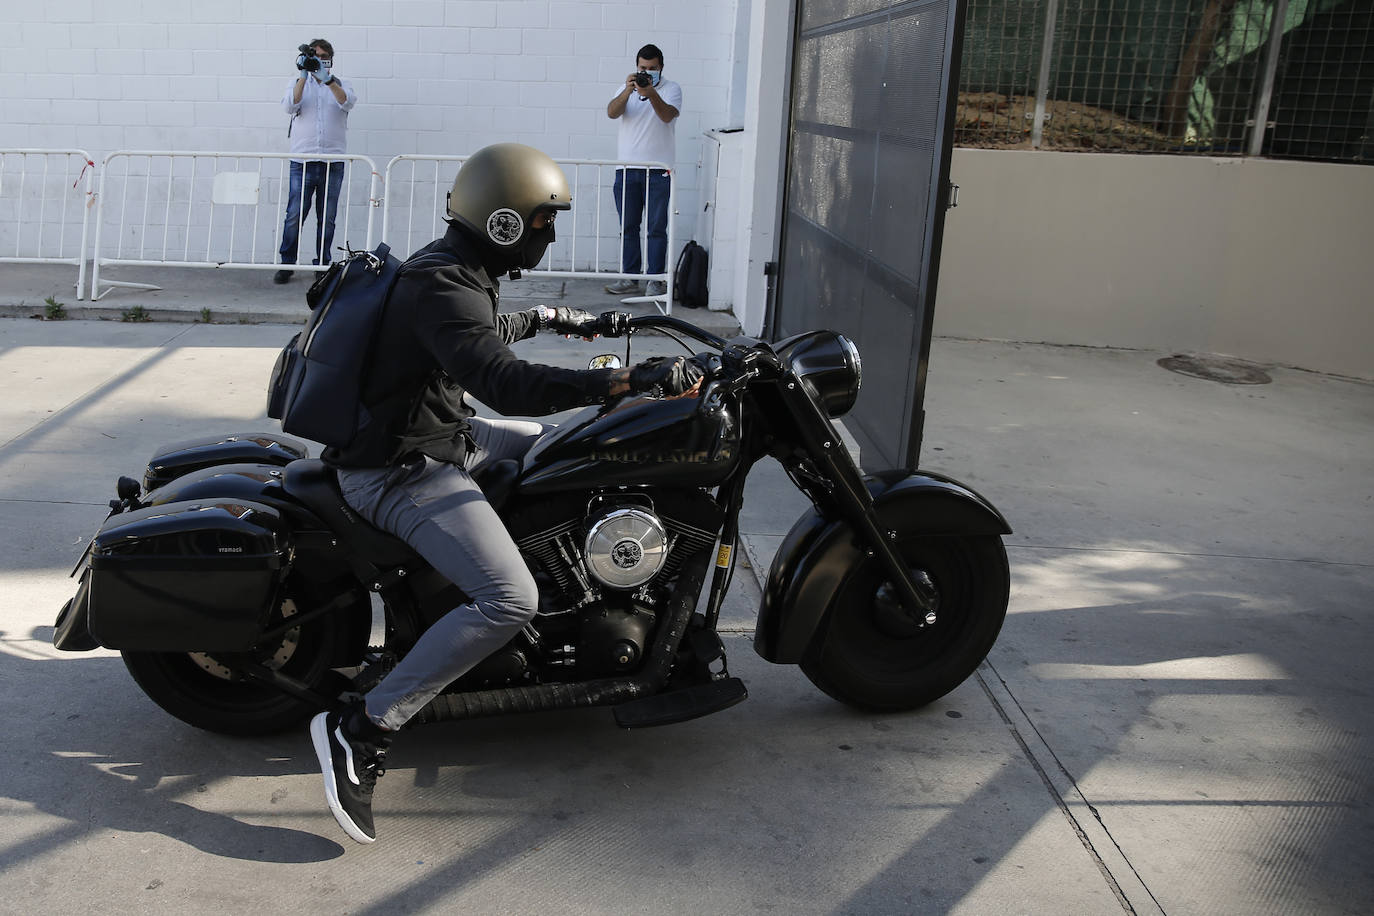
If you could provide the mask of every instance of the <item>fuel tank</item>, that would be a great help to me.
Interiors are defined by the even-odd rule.
[[[706,487],[718,485],[734,470],[740,459],[739,407],[734,397],[686,397],[662,399],[639,397],[624,400],[609,410],[589,407],[540,439],[526,456],[519,488],[524,495],[608,486],[643,486]]]

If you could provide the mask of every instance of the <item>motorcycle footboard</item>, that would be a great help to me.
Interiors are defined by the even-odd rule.
[[[729,677],[711,682],[653,695],[617,705],[612,710],[617,724],[624,728],[641,728],[680,723],[726,709],[747,699],[748,693],[744,683],[738,677]]]

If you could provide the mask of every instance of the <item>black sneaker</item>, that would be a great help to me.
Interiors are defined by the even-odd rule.
[[[290,279],[293,273],[293,271],[283,269],[276,272],[273,277],[273,282],[278,285],[287,283]]]
[[[328,805],[339,824],[350,837],[360,843],[371,843],[376,839],[371,806],[376,779],[383,774],[386,751],[391,742],[390,734],[374,726],[358,713],[351,711],[320,713],[310,723],[310,734],[322,771]],[[358,735],[357,731],[367,731],[367,736]]]

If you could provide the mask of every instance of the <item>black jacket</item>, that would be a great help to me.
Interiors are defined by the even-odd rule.
[[[389,299],[364,386],[363,406],[367,414],[353,443],[342,449],[328,448],[321,457],[336,467],[382,467],[418,452],[443,461],[461,463],[469,447],[467,419],[475,413],[463,400],[465,390],[502,415],[540,416],[599,401],[609,393],[612,370],[570,370],[520,360],[508,345],[533,336],[538,326],[529,311],[498,315],[499,283],[483,263],[479,247],[460,229],[450,228],[444,236],[418,251],[403,264]]]

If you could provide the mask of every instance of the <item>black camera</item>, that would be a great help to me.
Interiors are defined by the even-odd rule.
[[[299,56],[296,63],[298,70],[310,72],[318,71],[321,67],[321,63],[319,59],[314,53],[313,48],[309,45],[303,44],[298,47]]]
[[[651,81],[651,77],[645,72],[639,72],[634,75],[634,79],[637,86],[642,87],[646,87],[650,85]]]

